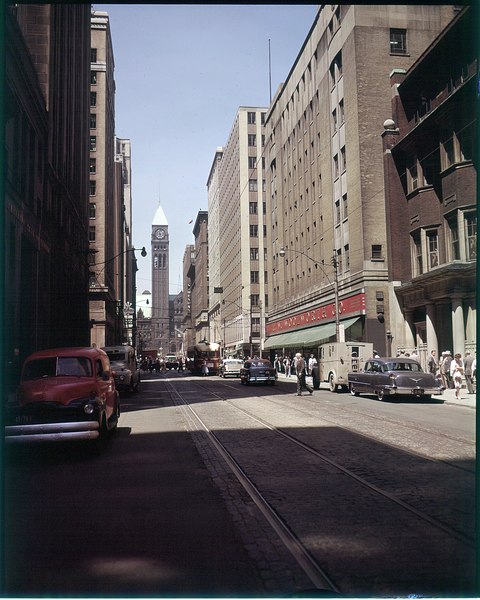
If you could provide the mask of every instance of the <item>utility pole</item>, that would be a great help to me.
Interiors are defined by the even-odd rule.
[[[340,336],[339,313],[339,302],[338,279],[338,265],[337,256],[334,248],[332,259],[332,263],[334,270],[334,289],[335,311],[335,321],[336,341],[340,343]]]

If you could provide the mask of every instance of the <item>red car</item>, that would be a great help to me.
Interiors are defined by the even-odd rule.
[[[17,391],[17,403],[6,407],[5,416],[5,442],[17,442],[76,440],[94,439],[116,428],[120,413],[119,394],[115,387],[115,383],[107,354],[100,348],[62,348],[39,351],[29,356],[23,365],[20,384]]]

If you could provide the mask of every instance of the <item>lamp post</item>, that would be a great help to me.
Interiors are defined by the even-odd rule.
[[[334,271],[334,282],[332,283],[322,264],[318,262],[307,254],[299,250],[282,247],[279,252],[279,255],[284,259],[286,252],[291,252],[302,255],[315,264],[315,266],[320,268],[329,283],[333,287],[334,293],[335,319],[335,327],[336,341],[340,342],[340,332],[339,309],[338,277],[338,264],[335,250],[332,257],[332,264]]]

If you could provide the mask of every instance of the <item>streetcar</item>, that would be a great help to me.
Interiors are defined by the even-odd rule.
[[[194,375],[202,375],[202,367],[205,360],[210,374],[217,375],[221,361],[220,356],[220,345],[217,343],[204,340],[187,349],[187,360],[188,368]]]

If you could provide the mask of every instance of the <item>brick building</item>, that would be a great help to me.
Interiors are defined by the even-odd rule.
[[[389,274],[398,304],[397,310],[391,307],[390,324],[396,348],[418,348],[423,362],[431,350],[476,353],[476,218],[477,188],[476,155],[477,125],[476,121],[478,70],[476,19],[471,8],[466,6],[455,19],[426,50],[409,70],[396,70],[391,74],[392,92],[392,118],[386,121],[383,135],[384,151]]]

